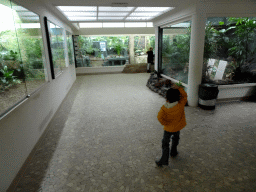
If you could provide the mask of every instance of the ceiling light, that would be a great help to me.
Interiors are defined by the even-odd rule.
[[[124,19],[124,17],[98,17],[98,20],[120,20]]]
[[[97,11],[97,7],[95,6],[58,6],[58,8],[62,11]]]
[[[95,16],[98,14],[95,12],[65,12],[63,13],[69,17],[76,16]]]
[[[102,6],[98,7],[99,9],[99,11],[118,11],[116,12],[124,11],[128,12],[133,10],[134,7],[103,7]]]
[[[99,11],[98,16],[127,16],[129,12],[100,12]]]
[[[168,11],[174,8],[170,7],[137,7],[135,11],[137,12],[138,11],[160,11],[158,12]]]
[[[149,20],[153,18],[151,17],[127,17],[126,20],[137,20],[135,21],[140,20]]]
[[[71,21],[95,21],[96,19],[96,17],[69,17],[67,18]]]
[[[161,13],[159,12],[134,12],[132,13],[128,16],[136,16],[149,17],[150,15],[150,17],[159,15]]]

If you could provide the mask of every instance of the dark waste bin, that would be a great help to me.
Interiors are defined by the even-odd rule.
[[[202,84],[200,85],[199,86],[199,102],[198,106],[203,109],[207,109],[210,110],[215,109],[216,100],[219,92],[218,87],[217,85],[213,84]]]

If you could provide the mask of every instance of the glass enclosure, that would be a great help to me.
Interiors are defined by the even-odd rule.
[[[162,43],[162,61],[161,65],[162,71],[163,74],[180,81],[186,84],[188,83],[188,74],[189,58],[190,48],[191,26],[191,21],[186,21],[188,22],[184,22],[177,24],[171,25],[165,28],[163,28]]]
[[[74,49],[73,45],[72,34],[70,32],[66,31],[67,45],[68,53],[68,57],[69,63],[70,65],[74,65],[75,61],[74,60]]]
[[[136,36],[135,34],[133,44],[130,44],[131,36],[79,36],[78,41],[79,53],[76,55],[77,67],[96,67],[115,66],[127,64],[143,63],[147,63],[147,56],[146,51],[151,47],[155,47],[155,35],[147,36]],[[131,63],[131,55],[134,57],[133,62],[135,63]]]
[[[219,84],[228,84],[251,83],[256,83],[256,18],[251,18],[215,17],[211,17],[207,19],[205,30],[204,62],[203,69],[203,82],[209,82]]]
[[[64,47],[64,30],[57,25],[54,24],[49,21],[48,22],[48,26],[50,39],[52,55],[54,70],[55,76],[57,76],[62,70],[62,69],[66,67],[65,60]]]
[[[0,16],[1,14],[0,23],[1,21],[0,28],[0,114],[7,110],[15,104],[37,89],[47,81],[47,76],[44,59],[41,29],[38,15],[26,9],[25,8],[7,0],[0,0]]]

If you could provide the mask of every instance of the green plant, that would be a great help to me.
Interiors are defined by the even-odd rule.
[[[181,81],[178,82],[174,84],[178,86],[183,88],[184,88],[184,87]]]
[[[14,50],[10,50],[9,54],[6,55],[2,58],[5,60],[15,60],[13,61],[17,60],[18,56],[18,53],[13,51]]]
[[[7,66],[4,66],[3,69],[0,69],[1,74],[2,72],[3,77],[0,78],[1,87],[1,91],[3,91],[14,85],[21,83],[21,81],[15,78],[17,77],[13,76],[13,70],[9,70]]]
[[[247,63],[251,63],[253,59],[252,57],[253,57],[256,52],[256,47],[254,42],[255,40],[256,25],[256,21],[252,20],[247,17],[245,18],[229,18],[229,22],[236,22],[235,27],[231,24],[228,30],[230,30],[234,29],[232,34],[233,36],[230,43],[232,47],[229,50],[230,55],[235,58],[240,68],[241,68],[241,66]]]
[[[115,51],[116,50],[118,55],[120,56],[121,50],[122,50],[122,46],[119,44],[118,43],[115,47]]]
[[[97,58],[101,58],[101,52],[98,52]]]

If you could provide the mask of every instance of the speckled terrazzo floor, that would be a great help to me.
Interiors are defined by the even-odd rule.
[[[165,99],[150,90],[145,86],[150,74],[109,74],[107,75],[98,75],[78,76],[76,81],[54,118],[49,125],[46,134],[27,167],[24,175],[20,179],[15,191],[71,192],[80,191],[90,192],[105,191],[113,192],[118,191],[134,191],[139,192],[146,191],[169,192],[214,191],[218,192],[237,191],[251,192],[256,190],[256,141],[255,137],[256,125],[256,103],[248,102],[238,102],[217,104],[215,111],[206,111],[199,108],[187,107],[185,109],[188,125],[181,132],[181,137],[178,149],[179,153],[178,157],[169,161],[169,165],[162,168],[156,167],[154,160],[161,155],[161,141],[163,134],[163,130],[156,116]]]

